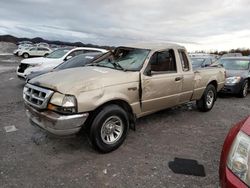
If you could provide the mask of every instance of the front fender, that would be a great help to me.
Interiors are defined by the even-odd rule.
[[[78,106],[78,112],[86,112],[95,110],[97,108],[102,105],[111,101],[117,100],[121,100],[127,103],[132,106],[132,110],[133,109],[133,105],[139,103],[139,94],[138,92],[139,86],[137,82],[132,82],[134,83],[130,83],[112,86],[108,87],[104,87],[99,89],[83,92],[82,92],[77,96]],[[134,88],[134,90],[130,90],[127,88]]]

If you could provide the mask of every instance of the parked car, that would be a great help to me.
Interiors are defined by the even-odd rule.
[[[197,69],[201,68],[208,67],[214,63],[217,59],[215,57],[211,56],[201,56],[199,57],[191,57],[191,60],[193,69]]]
[[[28,44],[32,45],[34,44],[30,41],[21,41],[16,44],[18,45],[23,45]]]
[[[34,46],[31,44],[22,44],[20,45],[19,45],[17,49],[13,51],[14,56],[15,55],[18,55],[18,53],[26,48],[27,49],[31,48],[32,47]]]
[[[250,80],[250,57],[232,57],[228,58],[221,58],[218,63],[222,65],[226,70],[226,80],[224,88],[220,91],[223,93],[229,93],[236,94],[241,97],[246,97],[248,93]]]
[[[181,46],[171,44],[162,46],[150,44],[148,45],[137,45],[126,47],[120,47],[116,48],[111,56],[102,60],[92,63],[88,66],[74,68],[52,72],[42,75],[31,80],[24,86],[23,95],[27,110],[27,115],[31,123],[52,133],[58,135],[65,135],[74,134],[80,131],[84,127],[89,127],[89,133],[90,139],[94,147],[102,152],[109,152],[118,148],[123,142],[127,136],[129,127],[134,127],[136,118],[142,117],[160,110],[168,108],[191,101],[197,101],[197,105],[198,109],[205,112],[211,110],[216,100],[216,93],[224,86],[225,78],[225,68],[219,68],[203,69],[198,72],[194,73],[185,48]]]
[[[191,58],[194,57],[201,57],[210,56],[210,54],[206,53],[189,53],[189,55]]]
[[[30,48],[21,48],[19,52],[18,50],[18,56],[21,56],[25,58],[34,57],[41,57],[49,55],[52,51],[50,48],[44,47],[32,47]]]
[[[90,63],[101,57],[104,54],[101,52],[91,52],[89,53],[81,54],[74,57],[62,63],[56,67],[51,69],[47,69],[42,71],[38,71],[30,73],[26,78],[26,82],[27,82],[32,79],[38,76],[48,73],[48,72],[57,71],[70,68],[80,67],[85,66],[85,65]]]
[[[17,75],[18,77],[23,79],[24,78],[28,75],[33,72],[39,71],[50,70],[54,68],[63,62],[77,55],[90,52],[100,52],[105,53],[108,51],[104,49],[94,48],[78,47],[80,48],[65,48],[56,50],[52,52],[52,53],[45,57],[26,59],[22,60],[20,64],[17,68]]]
[[[227,136],[224,143],[221,154],[220,161],[220,166],[219,171],[221,188],[246,188],[250,187],[250,116],[242,121],[238,123],[233,127],[232,127]]]
[[[242,57],[243,56],[242,53],[228,53],[223,55],[222,54],[222,58],[231,57]]]
[[[49,48],[50,47],[48,43],[44,43],[40,42],[42,43],[36,43],[35,46],[40,47],[44,47]]]

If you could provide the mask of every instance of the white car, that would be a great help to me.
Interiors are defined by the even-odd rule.
[[[14,55],[18,55],[18,52],[24,49],[24,48],[28,48],[26,49],[33,47],[33,45],[31,44],[21,44],[17,46],[19,47],[15,50],[13,52]]]
[[[65,48],[59,49],[54,51],[46,57],[34,58],[26,59],[22,60],[16,71],[18,77],[21,78],[25,79],[29,74],[34,72],[46,70],[51,70],[60,64],[69,59],[80,54],[92,52],[100,52],[104,53],[108,52],[107,50],[98,48],[76,47],[78,48]]]
[[[23,56],[24,58],[35,57],[40,57],[49,55],[52,51],[50,48],[44,47],[32,47],[30,48],[23,48],[19,51],[18,52],[18,56]]]

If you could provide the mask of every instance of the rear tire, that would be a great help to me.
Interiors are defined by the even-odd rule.
[[[28,53],[24,53],[22,56],[24,57],[22,58],[29,58],[29,54]]]
[[[217,94],[216,90],[214,86],[214,85],[209,84],[205,90],[201,99],[196,101],[197,108],[201,111],[204,112],[210,111],[213,108],[215,100],[216,100]]]
[[[249,87],[248,82],[249,81],[245,80],[239,93],[238,96],[242,98],[246,97],[248,95],[248,91]]]
[[[92,145],[99,151],[103,153],[107,153],[112,151],[118,148],[124,141],[127,135],[129,128],[129,121],[127,113],[120,106],[116,105],[109,105],[104,107],[95,115],[95,116],[90,126],[90,132],[89,134]]]

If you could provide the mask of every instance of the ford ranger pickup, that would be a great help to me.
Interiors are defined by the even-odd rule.
[[[221,67],[209,67],[205,69],[201,69],[194,72],[185,48],[181,46],[173,44],[156,45],[152,44],[143,44],[139,45],[122,46],[115,49],[108,57],[100,59],[92,63],[88,66],[69,69],[48,73],[30,80],[25,86],[23,92],[23,96],[26,108],[26,113],[31,123],[56,135],[68,135],[78,133],[83,127],[87,128],[92,145],[101,152],[110,152],[118,148],[124,141],[127,135],[129,128],[134,128],[136,119],[161,110],[192,101],[196,101],[197,107],[200,111],[206,112],[212,109],[216,100],[217,92],[223,88],[225,80],[225,69]]]

